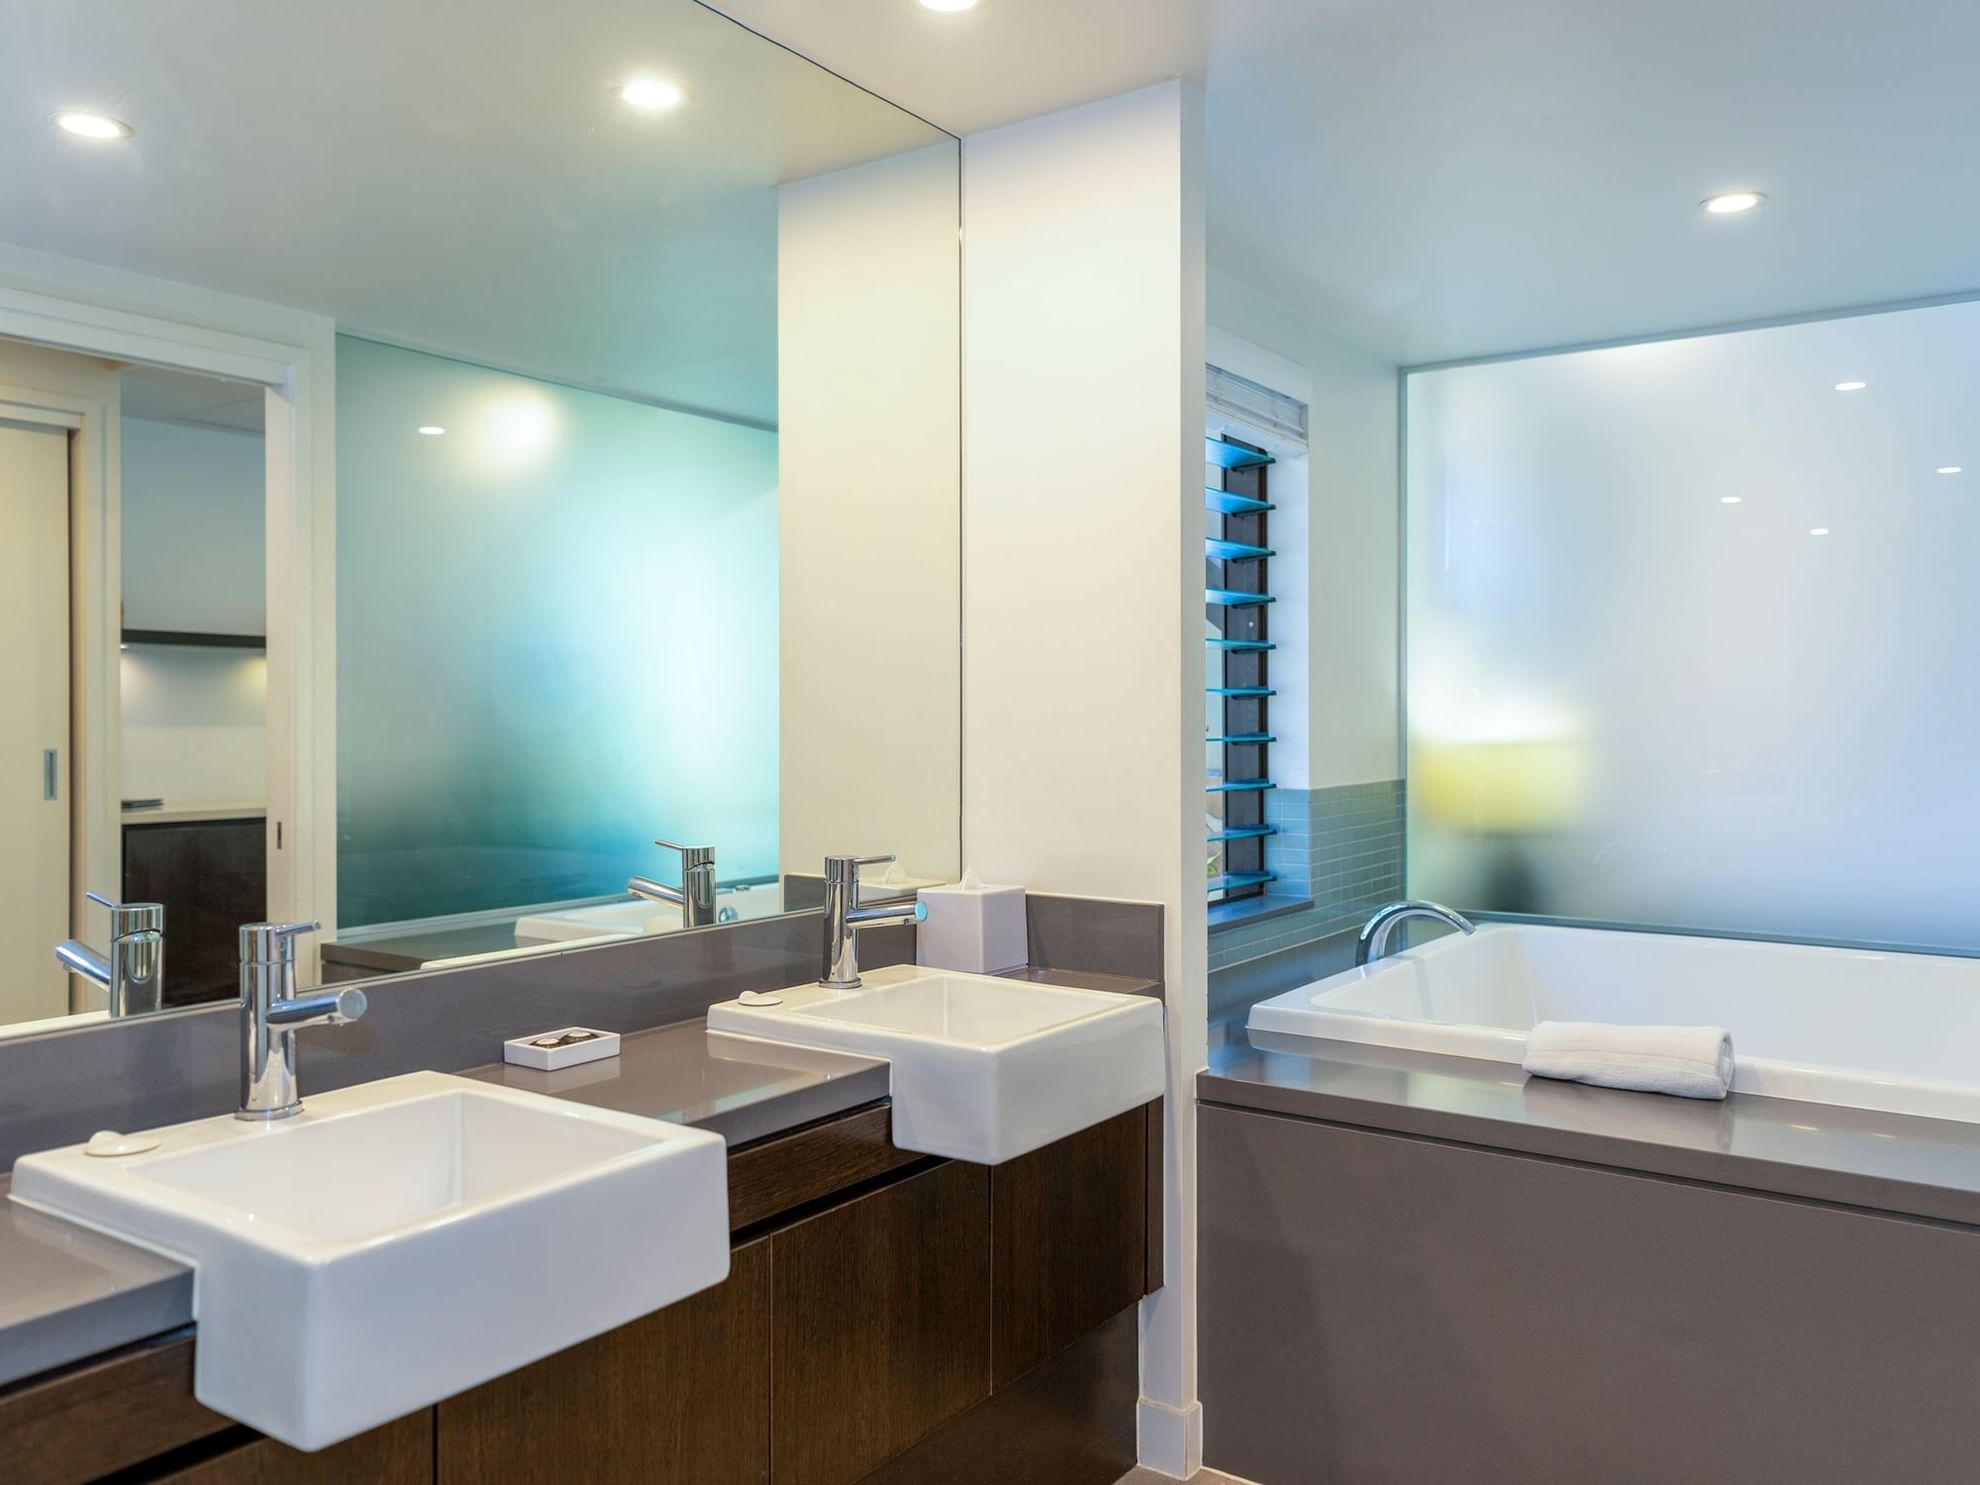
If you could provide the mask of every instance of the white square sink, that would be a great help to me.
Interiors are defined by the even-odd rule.
[[[476,1385],[722,1281],[729,1267],[725,1143],[712,1133],[437,1073],[421,1072],[309,1097],[300,1116],[264,1125],[223,1116],[148,1132],[158,1143],[146,1152],[103,1158],[76,1146],[22,1157],[14,1168],[13,1199],[179,1259],[195,1268],[195,1394],[200,1403],[304,1451],[321,1448]]]
[[[770,1006],[725,1002],[709,1007],[707,1025],[716,1032],[884,1058],[890,1062],[893,1138],[897,1147],[984,1164],[998,1164],[1160,1097],[1165,1085],[1163,1006],[1153,997],[1042,985],[1025,981],[897,966],[865,973],[862,988],[840,993],[813,984],[773,992],[781,1003]]]

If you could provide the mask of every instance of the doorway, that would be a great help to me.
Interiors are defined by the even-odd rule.
[[[63,1015],[71,1008],[65,974],[52,957],[53,946],[69,935],[71,702],[70,426],[44,411],[0,402],[0,760],[0,840],[8,843],[0,852],[0,1021],[29,1021]]]

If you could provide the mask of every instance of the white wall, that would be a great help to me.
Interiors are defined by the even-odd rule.
[[[1308,664],[1306,668],[1307,779],[1285,781],[1320,788],[1401,777],[1399,690],[1400,591],[1399,586],[1398,367],[1327,333],[1221,272],[1208,274],[1209,324],[1292,363],[1306,374],[1310,412],[1307,514],[1308,586]],[[1283,547],[1284,533],[1275,525],[1274,545]],[[1299,702],[1287,694],[1274,711]],[[1251,376],[1241,365],[1227,368]]]
[[[961,725],[959,468],[960,406],[956,145],[946,143],[783,187],[779,199],[780,805],[781,858],[785,872],[817,874],[827,853],[896,854],[908,875],[949,879],[958,874]]]
[[[266,630],[264,452],[261,435],[126,417],[123,421],[123,628],[261,635]]]
[[[1149,900],[1165,905],[1169,1059],[1164,1288],[1143,1306],[1142,1458],[1178,1475],[1201,1459],[1195,1364],[1194,1074],[1204,1061],[1206,1007],[1202,864],[1202,506],[1203,348],[1201,98],[1190,86],[1171,83],[968,137],[964,143],[964,657],[964,856],[984,877],[1055,891]]]

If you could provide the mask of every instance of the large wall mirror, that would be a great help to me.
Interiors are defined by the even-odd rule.
[[[501,15],[462,0],[318,7],[207,0],[160,8],[5,1],[0,231],[0,1021],[17,1028],[234,998],[239,923],[305,915],[326,925],[304,948],[305,972],[346,979],[499,954],[546,953],[683,927],[682,907],[629,892],[633,878],[680,884],[675,844],[713,851],[716,922],[814,906],[825,853],[897,854],[877,894],[953,877],[960,863],[958,156],[955,139],[690,0],[611,0]],[[164,904],[163,976],[109,999],[112,913],[90,898]],[[306,376],[209,348],[255,330],[257,301],[276,341],[316,325]]]

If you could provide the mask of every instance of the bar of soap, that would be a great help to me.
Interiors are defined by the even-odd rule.
[[[554,1070],[617,1056],[620,1048],[620,1034],[581,1027],[566,1027],[504,1042],[504,1060],[508,1063],[544,1070]]]

